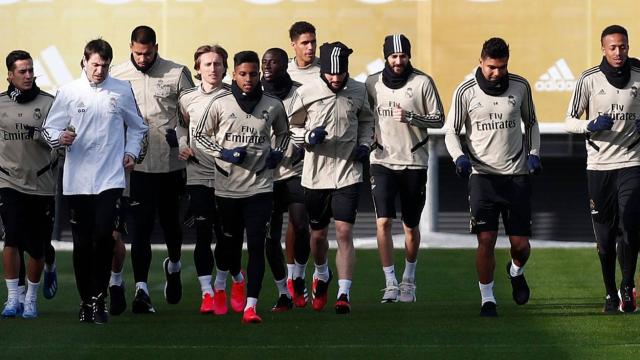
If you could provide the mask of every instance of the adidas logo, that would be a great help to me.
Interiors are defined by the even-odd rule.
[[[62,56],[57,47],[52,45],[41,51],[39,57],[33,59],[34,67],[34,72],[37,79],[38,86],[43,90],[54,94],[59,87],[73,80],[73,76],[66,65]]]
[[[231,113],[229,116],[229,119],[237,119],[237,117],[235,113]]]
[[[573,90],[576,83],[575,79],[564,58],[561,58],[554,63],[545,73],[540,76],[538,81],[535,84],[536,91],[543,92],[569,92]]]
[[[596,94],[599,95],[606,95],[606,93],[604,89],[602,89]]]

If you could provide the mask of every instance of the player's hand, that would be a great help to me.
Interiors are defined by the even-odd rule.
[[[323,143],[328,133],[327,132],[324,126],[320,126],[308,132],[307,137],[307,141],[310,145],[314,145]]]
[[[178,156],[179,160],[186,161],[192,156],[195,156],[193,149],[189,148],[191,147],[187,147],[180,150]]]
[[[527,163],[529,171],[529,173],[533,175],[537,175],[541,173],[542,169],[542,166],[540,158],[536,155],[534,155],[530,154],[527,159]]]
[[[456,174],[461,177],[466,178],[470,176],[472,170],[472,166],[470,161],[468,157],[465,155],[461,155],[455,160],[456,170]]]
[[[397,106],[392,109],[392,119],[398,122],[402,122],[406,123],[407,121],[405,117],[406,116],[406,112],[399,106]]]
[[[238,147],[231,149],[221,149],[221,159],[230,163],[235,164],[241,164],[244,160],[247,154],[246,147]]]
[[[266,167],[269,169],[275,169],[282,160],[284,156],[282,152],[280,151],[275,150],[271,150],[266,159]]]
[[[134,169],[135,163],[135,159],[129,154],[125,154],[124,157],[123,161],[123,165],[126,171],[131,171]]]
[[[77,135],[75,132],[72,132],[68,130],[63,130],[65,131],[62,131],[59,137],[59,141],[60,145],[67,146],[72,145]]]
[[[167,143],[169,144],[170,148],[175,148],[179,147],[179,145],[176,132],[174,129],[167,129],[166,132],[165,138]]]
[[[370,147],[362,144],[357,146],[354,150],[352,154],[352,158],[357,161],[361,162],[365,162],[369,157],[370,151]]]
[[[588,131],[593,132],[597,132],[611,129],[613,125],[613,121],[612,117],[608,114],[602,114],[597,117],[589,122],[587,127]]]

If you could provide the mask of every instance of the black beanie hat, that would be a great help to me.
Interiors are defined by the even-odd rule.
[[[332,43],[325,43],[320,46],[320,64],[321,72],[327,74],[340,74],[348,72],[348,56],[354,51],[340,42],[334,42]]]
[[[383,48],[383,51],[385,59],[389,57],[392,53],[405,53],[411,59],[411,46],[410,42],[408,38],[402,34],[395,34],[393,35],[389,35],[385,37]]]

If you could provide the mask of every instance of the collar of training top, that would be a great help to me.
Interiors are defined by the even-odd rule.
[[[10,99],[20,104],[28,103],[29,102],[36,98],[40,91],[39,87],[36,84],[34,79],[32,88],[26,91],[21,91],[17,88],[11,83],[9,83],[7,93]]]
[[[599,66],[599,68],[603,73],[610,84],[616,88],[621,89],[625,87],[628,83],[630,79],[631,75],[631,59],[627,59],[623,65],[623,66],[619,68],[615,68],[609,64],[604,55]]]
[[[509,84],[509,74],[507,73],[498,80],[494,81],[487,80],[484,76],[480,67],[478,67],[476,71],[475,76],[477,82],[482,91],[486,94],[492,96],[497,96],[501,95],[508,90]]]

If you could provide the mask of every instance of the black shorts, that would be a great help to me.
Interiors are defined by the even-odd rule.
[[[476,234],[481,232],[498,230],[499,218],[501,214],[506,234],[512,236],[531,236],[531,184],[529,175],[496,175],[472,174],[469,180],[469,199],[471,216],[470,225],[470,232]]]
[[[591,170],[587,171],[588,186],[590,201],[591,216],[594,222],[599,223],[606,223],[613,227],[617,227],[621,224],[624,231],[635,232],[639,231],[640,219],[640,166],[631,167],[612,170],[599,171]]]
[[[354,224],[356,219],[357,209],[359,201],[359,182],[339,189],[320,189],[318,190],[305,188],[305,204],[309,217],[309,223],[312,230],[320,230],[326,228],[329,224],[332,217],[337,221],[341,221]]]
[[[0,214],[4,228],[5,236],[5,246],[16,247],[26,251],[33,258],[38,259],[43,258],[44,254],[45,245],[49,243],[53,227],[54,213],[55,209],[54,196],[47,196],[26,194],[10,188],[2,188],[0,191]]]
[[[304,204],[305,200],[304,189],[301,184],[301,177],[295,176],[290,178],[277,181],[274,182],[274,194],[273,192],[274,200],[274,212],[282,213],[287,212],[288,206],[291,204],[297,203]]]
[[[374,164],[370,166],[371,180],[371,190],[377,219],[378,218],[396,218],[396,210],[395,203],[396,197],[399,193],[402,216],[402,220],[405,225],[410,228],[414,228],[419,224],[422,212],[425,204],[426,195],[427,169],[415,169],[393,170],[381,165]]]

